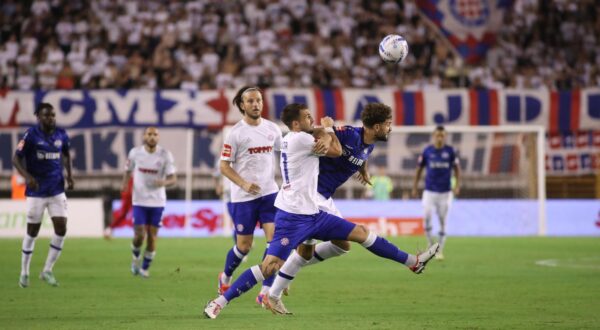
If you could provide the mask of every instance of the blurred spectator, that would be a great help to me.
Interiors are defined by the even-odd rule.
[[[93,0],[88,1],[46,0],[22,1],[6,0],[0,6],[0,81],[13,89],[52,88],[163,88],[209,89],[258,84],[264,87],[373,87],[394,86],[409,89],[431,89],[465,87],[480,88],[538,88],[565,89],[600,85],[600,8],[594,0],[565,1],[516,0],[497,34],[497,42],[480,65],[466,67],[421,18],[413,1],[387,0],[275,1],[271,0],[227,1],[195,0],[186,2],[151,0],[141,2]],[[402,34],[408,39],[411,51],[400,70],[382,63],[377,54],[377,46],[382,37],[391,33]]]
[[[392,180],[386,173],[386,167],[383,165],[377,165],[376,168],[376,175],[371,177],[371,186],[367,185],[366,196],[375,200],[382,201],[389,200],[393,189],[393,184]]]

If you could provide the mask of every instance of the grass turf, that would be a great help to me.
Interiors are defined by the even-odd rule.
[[[422,275],[416,275],[391,261],[380,259],[354,243],[351,254],[303,270],[292,284],[291,295],[284,298],[287,306],[295,316],[275,316],[257,306],[254,302],[259,287],[231,303],[216,320],[205,319],[201,313],[206,302],[215,297],[217,272],[221,271],[227,249],[233,244],[229,238],[196,239],[159,239],[157,257],[151,269],[151,278],[146,280],[131,275],[129,271],[130,259],[129,240],[67,239],[63,253],[54,270],[61,287],[50,287],[37,278],[45,260],[49,242],[46,238],[37,240],[31,268],[30,288],[18,288],[21,240],[0,240],[0,329],[115,329],[119,328],[154,329],[196,328],[255,329],[482,329],[493,328],[498,329],[597,328],[600,324],[600,240],[596,238],[452,238],[448,239],[444,261],[433,260]],[[398,246],[411,252],[424,244],[424,238],[391,238]],[[241,265],[235,275],[259,261],[263,239],[259,237],[257,247],[251,252],[249,261]],[[547,263],[556,266],[539,266],[536,261],[550,259]]]

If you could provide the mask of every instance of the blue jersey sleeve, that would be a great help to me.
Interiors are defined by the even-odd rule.
[[[354,138],[356,133],[354,127],[350,126],[338,126],[333,128],[337,137],[341,144],[350,144],[351,142]]]
[[[31,149],[33,144],[32,139],[32,135],[30,131],[26,131],[24,135],[19,142],[16,149],[16,155],[21,158],[25,156],[29,151]]]

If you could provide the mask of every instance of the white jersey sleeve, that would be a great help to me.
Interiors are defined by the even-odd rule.
[[[275,202],[275,206],[280,209],[289,213],[311,215],[319,212],[317,201],[317,186],[319,170],[319,158],[312,152],[315,142],[314,136],[304,132],[290,132],[282,139],[281,157],[280,164],[283,181],[281,189],[278,194]]]

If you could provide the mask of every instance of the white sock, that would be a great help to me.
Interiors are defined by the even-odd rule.
[[[26,234],[23,240],[22,247],[22,258],[21,275],[29,275],[30,264],[32,256],[33,251],[35,246],[35,241],[36,237],[32,237]]]
[[[228,302],[226,298],[222,295],[221,295],[215,299],[215,302],[221,306],[222,308],[226,306]]]
[[[223,271],[221,274],[221,282],[225,283],[229,285],[231,285],[232,280],[232,276],[227,276]]]
[[[267,295],[265,294],[269,293],[271,287],[269,286],[262,286],[261,291],[260,289],[260,294]]]
[[[50,247],[46,261],[43,271],[46,272],[51,272],[55,263],[59,257],[61,253],[63,246],[65,237],[54,234],[52,238],[50,243]]]
[[[416,255],[410,254],[408,254],[406,261],[404,263],[407,267],[411,267],[416,265],[417,263],[417,259]]]
[[[315,264],[330,258],[340,256],[348,252],[332,243],[330,240],[326,242],[322,242],[317,244],[315,248],[315,252],[313,256],[305,266]]]
[[[295,251],[293,251],[279,271],[279,272],[276,276],[270,291],[269,290],[269,295],[277,298],[281,298],[284,289],[287,288],[300,269],[309,262],[303,258]]]

